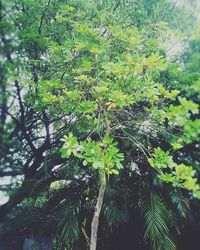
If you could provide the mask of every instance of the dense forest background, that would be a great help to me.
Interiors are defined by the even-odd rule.
[[[97,249],[102,250],[180,250],[199,249],[200,220],[199,147],[200,122],[199,117],[200,69],[200,4],[197,0],[26,0],[0,0],[0,201],[0,249],[45,249],[39,242],[37,246],[25,246],[31,238],[48,243],[48,249],[71,250]]]

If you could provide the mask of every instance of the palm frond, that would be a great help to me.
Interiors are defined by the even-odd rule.
[[[175,245],[173,241],[170,236],[170,223],[173,217],[171,212],[167,207],[166,205],[159,195],[152,191],[149,191],[149,192],[144,195],[143,195],[141,203],[141,208],[144,219],[145,225],[145,231],[144,238],[150,241],[154,250],[172,250],[176,249]]]
[[[76,201],[76,202],[69,200],[65,200],[61,202],[61,203],[58,207],[54,213],[55,216],[57,221],[58,221],[57,226],[57,236],[58,240],[62,246],[66,246],[70,247],[74,245],[74,243],[78,241],[80,237],[80,228],[78,219],[80,210],[80,202]]]
[[[185,218],[187,214],[189,207],[189,202],[187,198],[183,196],[183,195],[180,190],[173,189],[169,194],[171,201],[176,208],[178,212],[181,216]]]
[[[131,198],[130,197],[130,191],[128,187],[123,185],[111,187],[108,183],[107,187],[105,199],[103,206],[102,213],[103,216],[105,221],[105,225],[108,232],[112,232],[118,227],[128,221],[128,217],[129,215],[128,210],[128,206],[130,203]]]

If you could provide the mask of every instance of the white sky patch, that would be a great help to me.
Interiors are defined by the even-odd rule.
[[[20,182],[21,184],[24,178],[24,176],[22,175],[18,175],[14,177],[9,176],[1,177],[0,180],[0,186],[4,187],[12,185],[15,188]],[[9,199],[9,197],[6,191],[4,191],[0,190],[0,205],[2,205],[6,203]]]
[[[7,196],[6,192],[2,191],[0,191],[0,205],[2,205],[6,203],[9,199],[8,194]]]
[[[0,184],[1,186],[10,185],[12,180],[12,177],[8,176],[6,177],[4,177],[0,178]],[[0,191],[0,205],[2,205],[7,202],[9,198],[7,194],[6,195],[6,191]]]
[[[184,50],[184,46],[183,37],[182,38],[179,36],[172,33],[172,35],[171,33],[169,39],[164,42],[164,47],[166,48],[167,54],[168,57],[171,58],[179,54]]]

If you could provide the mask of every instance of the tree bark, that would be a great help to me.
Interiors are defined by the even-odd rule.
[[[102,207],[103,201],[104,196],[106,188],[106,177],[104,176],[103,180],[102,180],[98,196],[94,214],[92,221],[91,228],[90,246],[90,250],[96,250],[97,241],[98,227],[99,223],[99,219]]]

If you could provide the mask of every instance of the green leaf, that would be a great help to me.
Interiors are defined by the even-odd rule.
[[[104,162],[100,161],[97,161],[93,162],[93,168],[95,169],[99,169],[97,168],[103,169],[105,166]]]
[[[84,167],[85,166],[89,163],[85,160],[83,162]]]
[[[115,169],[113,169],[112,168],[111,173],[117,175],[119,174],[119,171]]]
[[[174,163],[171,156],[170,156],[168,151],[164,151],[159,147],[155,149],[154,153],[153,153],[151,158],[148,159],[148,160],[150,164],[153,168],[165,168],[170,167],[171,169],[174,165]]]

